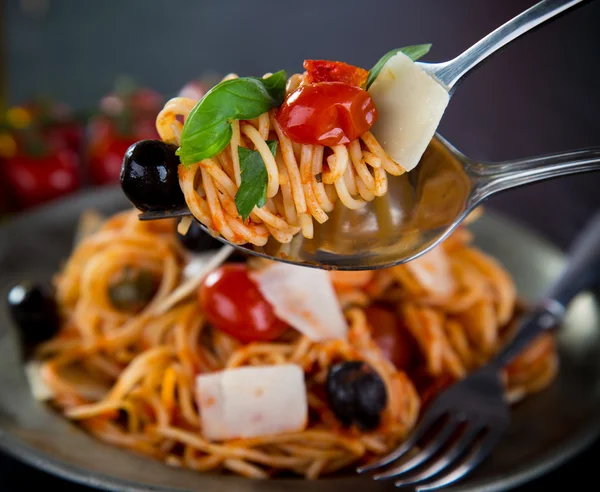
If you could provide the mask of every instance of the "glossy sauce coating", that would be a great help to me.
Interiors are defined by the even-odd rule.
[[[329,146],[347,144],[357,139],[364,133],[368,131],[377,119],[377,112],[374,102],[366,91],[358,87],[339,82],[321,82],[300,87],[289,96],[280,108],[277,114],[277,120],[283,131],[289,138],[298,143]]]

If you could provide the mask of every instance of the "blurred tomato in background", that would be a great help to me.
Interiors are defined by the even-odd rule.
[[[203,79],[193,80],[184,85],[177,95],[180,97],[184,97],[196,100],[198,100],[203,97],[210,88],[214,85],[220,81],[218,80],[212,82],[205,78]]]
[[[99,186],[118,183],[124,152],[136,141],[144,139],[157,139],[158,135],[155,128],[155,121],[158,113],[162,108],[164,100],[163,96],[150,89],[136,86],[131,80],[121,79],[117,83],[114,91],[100,99],[98,111],[90,120],[88,126],[85,156],[89,180],[92,185]]]
[[[0,184],[0,219],[68,195],[85,187],[98,187],[118,184],[124,154],[132,144],[139,140],[159,138],[155,126],[156,117],[168,98],[152,89],[137,85],[132,79],[121,77],[115,82],[113,90],[100,99],[96,107],[76,114],[66,105],[49,97],[39,97],[20,105],[0,111],[0,171],[4,177]],[[198,100],[221,78],[213,74],[190,81],[184,85],[176,95]]]
[[[79,189],[81,183],[79,151],[81,147],[83,135],[83,125],[68,108],[47,98],[39,98],[24,105],[9,108],[3,113],[0,122],[0,166],[4,179],[0,206],[10,212],[15,212],[45,203],[49,201],[71,193]]]
[[[25,105],[22,109],[30,113],[30,127],[35,128],[39,131],[40,135],[51,148],[59,149],[66,148],[71,150],[76,153],[80,153],[84,135],[84,121],[87,115],[74,113],[69,106],[50,97],[45,96],[37,98]],[[12,117],[13,121],[17,118]],[[19,107],[14,109],[18,111]]]
[[[41,154],[30,155],[23,153],[19,153],[3,161],[3,174],[10,189],[10,193],[15,201],[14,205],[20,209],[24,209],[41,204],[71,193],[80,188],[79,161],[76,153],[69,149],[61,149],[59,150],[49,150]]]

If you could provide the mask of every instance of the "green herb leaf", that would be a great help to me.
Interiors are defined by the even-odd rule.
[[[240,163],[241,179],[241,183],[235,197],[235,201],[238,212],[242,217],[245,222],[256,205],[259,208],[266,204],[266,194],[268,182],[268,174],[265,164],[259,151],[249,149],[239,146],[238,153]],[[268,146],[274,157],[277,149],[277,141],[267,141]]]
[[[281,99],[282,103],[285,95],[285,88],[287,80],[287,76],[285,70],[282,70],[273,74],[269,77],[261,79],[259,79],[262,83],[273,99],[277,100]]]
[[[366,88],[368,89],[380,73],[383,67],[391,57],[400,52],[401,52],[410,58],[415,61],[428,53],[431,47],[431,44],[422,44],[420,45],[416,45],[395,49],[383,55],[370,71],[366,84]]]
[[[218,84],[205,94],[192,110],[186,120],[182,131],[179,148],[177,152],[183,165],[192,164],[215,155],[224,149],[230,141],[232,135],[231,120],[239,120],[252,119],[273,108],[282,105],[285,95],[286,75],[285,71],[279,71],[266,78],[245,77],[229,80]]]

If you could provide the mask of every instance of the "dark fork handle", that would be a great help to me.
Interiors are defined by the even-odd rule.
[[[566,307],[572,299],[581,291],[596,285],[600,279],[600,211],[586,225],[585,229],[577,238],[574,243],[569,256],[569,263],[556,282],[553,283],[546,293],[546,298],[555,300]]]
[[[491,364],[497,367],[501,367],[519,353],[540,333],[556,325],[563,317],[566,307],[578,293],[600,283],[600,211],[589,222],[582,233],[577,237],[570,251],[567,265],[559,277],[549,288],[537,303],[535,309],[525,320],[516,336],[498,355]]]

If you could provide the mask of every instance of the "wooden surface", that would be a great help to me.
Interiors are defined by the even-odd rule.
[[[85,2],[78,0],[54,0],[43,17],[24,16],[16,0],[6,2],[4,23],[8,72],[8,98],[17,103],[43,89],[80,108],[92,105],[109,89],[117,74],[126,74],[169,95],[175,93],[185,82],[207,70],[254,75],[283,68],[299,72],[303,58],[338,59],[368,67],[383,53],[395,47],[432,41],[434,46],[426,61],[441,61],[453,57],[494,28],[534,3],[530,0],[431,0],[419,2],[407,0],[364,0],[283,2],[279,0],[171,1],[145,0]],[[468,156],[485,161],[503,160],[600,144],[600,28],[600,1],[595,0],[515,42],[470,76],[458,87],[440,127],[440,132]],[[587,219],[600,207],[600,172],[549,181],[505,193],[490,200],[487,206],[508,214],[534,228],[564,249]],[[63,490],[84,490],[5,458],[0,461],[0,490],[24,490],[29,486],[56,484]],[[575,479],[595,480],[594,465],[600,449],[600,444],[553,473],[519,490],[546,490],[550,484],[572,484]]]

